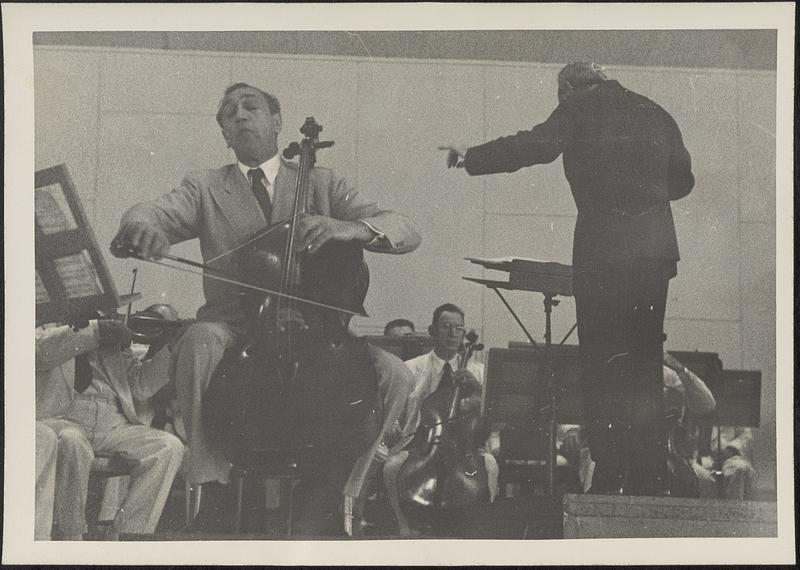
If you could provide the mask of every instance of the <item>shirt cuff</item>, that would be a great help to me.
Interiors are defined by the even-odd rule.
[[[376,228],[371,224],[362,219],[357,220],[362,223],[368,227],[375,235],[372,240],[366,243],[366,245],[371,246],[376,245],[382,241],[387,239],[385,234]]]
[[[89,329],[95,344],[99,347],[100,341],[100,335],[98,321],[96,320],[90,320],[89,323]]]

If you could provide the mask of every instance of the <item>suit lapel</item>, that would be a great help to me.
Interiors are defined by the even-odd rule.
[[[222,182],[219,186],[212,185],[209,189],[219,209],[237,235],[237,241],[247,238],[264,227],[265,223],[259,204],[253,195],[247,180],[235,164],[225,166]]]

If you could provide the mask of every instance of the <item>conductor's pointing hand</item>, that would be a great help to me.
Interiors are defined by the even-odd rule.
[[[463,160],[466,154],[468,146],[462,145],[451,145],[439,146],[437,150],[444,150],[448,151],[447,162],[447,167],[451,168],[455,166],[457,168],[463,168],[464,166]]]

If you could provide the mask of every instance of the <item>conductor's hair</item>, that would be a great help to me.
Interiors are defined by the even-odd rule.
[[[229,94],[237,89],[244,88],[250,88],[260,93],[266,101],[271,114],[274,115],[280,114],[281,110],[279,101],[275,96],[247,83],[242,82],[238,82],[227,87],[223,95],[216,117],[217,123],[222,127],[222,112],[225,99]]]
[[[591,85],[601,83],[609,78],[604,74],[603,68],[594,63],[580,62],[568,63],[559,73],[558,78],[559,83],[568,82],[574,89],[582,89]]]

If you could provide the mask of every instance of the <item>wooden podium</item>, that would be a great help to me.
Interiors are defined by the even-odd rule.
[[[654,497],[587,495],[565,495],[563,501],[563,539],[603,538],[661,538],[684,537],[777,537],[777,502],[738,501],[707,499],[690,499],[671,497]]]

